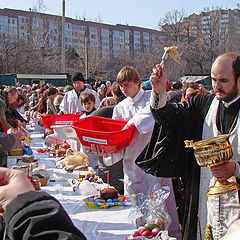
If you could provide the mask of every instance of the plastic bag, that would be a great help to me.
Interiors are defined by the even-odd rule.
[[[26,147],[23,147],[23,154],[26,155],[32,155],[33,153],[32,149],[28,146],[24,146]]]
[[[160,188],[159,185],[155,185],[153,189],[146,197],[141,193],[142,194],[137,194],[132,208],[130,212],[129,217],[130,220],[135,226],[137,228],[146,224],[156,224],[162,230],[168,230],[169,227],[171,223],[171,218],[168,212],[167,213],[167,208],[165,202],[167,198],[168,198],[170,194],[170,189],[166,186],[165,188],[164,186]]]
[[[77,191],[79,191],[80,194],[85,195],[95,195],[99,193],[97,190],[89,181],[83,180],[79,185]]]

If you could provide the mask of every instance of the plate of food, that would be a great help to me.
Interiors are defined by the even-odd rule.
[[[39,148],[35,150],[39,153],[51,152],[51,149],[47,148]]]
[[[108,187],[100,190],[100,195],[93,195],[82,200],[87,203],[87,205],[94,209],[102,209],[119,208],[120,206],[127,207],[132,205],[132,202],[131,197],[122,195],[119,195],[116,189],[112,187]]]

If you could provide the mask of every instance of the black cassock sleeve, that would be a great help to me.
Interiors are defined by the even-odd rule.
[[[177,151],[178,146],[174,143],[176,140],[172,138],[169,133],[168,129],[164,128],[162,124],[161,127],[159,124],[155,123],[151,139],[149,143],[141,153],[135,161],[137,165],[147,173],[159,177],[174,177],[181,176],[182,171],[180,161],[177,161],[176,157],[174,156]],[[169,151],[174,145],[175,151]]]
[[[191,126],[193,116],[190,111],[185,111],[186,107],[183,103],[179,106],[176,104],[168,104],[163,108],[159,110],[155,110],[151,108],[151,110],[155,120],[155,124],[150,142],[141,153],[136,160],[136,164],[141,168],[147,173],[160,177],[175,177],[182,176],[186,170],[185,167],[187,166],[189,151],[186,151],[184,144],[184,140],[191,139]],[[189,123],[185,122],[188,118]],[[182,108],[180,112],[178,108]],[[186,128],[187,124],[190,128]]]

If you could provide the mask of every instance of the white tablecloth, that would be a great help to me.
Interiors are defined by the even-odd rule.
[[[44,165],[50,176],[50,180],[54,180],[55,182],[49,181],[47,186],[41,187],[41,190],[45,191],[55,197],[62,205],[72,220],[74,224],[85,236],[89,240],[124,240],[136,229],[129,219],[129,215],[131,207],[120,207],[117,209],[92,209],[82,200],[88,196],[80,195],[79,191],[74,192],[72,186],[68,183],[68,179],[78,178],[79,172],[75,171],[71,173],[64,171],[66,170],[55,168],[55,162],[56,158],[51,156],[49,153],[38,153],[36,149],[46,147],[42,138],[44,128],[39,127],[31,132],[32,142],[29,144],[33,152],[34,159],[38,159],[38,165],[44,164]],[[27,165],[21,161],[16,161],[18,157],[8,156],[8,167],[12,167],[14,165]],[[174,240],[176,238],[168,238]]]
[[[84,202],[81,200],[87,197],[79,194],[79,192],[73,192],[73,188],[68,184],[67,179],[70,178],[75,178],[78,176],[78,172],[69,173],[62,169],[57,169],[55,166],[55,158],[50,157],[48,153],[37,153],[36,148],[43,148],[43,140],[41,137],[44,129],[39,129],[30,133],[33,139],[30,146],[33,151],[34,157],[39,159],[38,164],[44,164],[50,175],[50,179],[54,179],[56,182],[48,182],[48,186],[41,187],[42,190],[47,192],[56,198],[62,205],[72,220],[75,226],[85,235],[88,240],[122,240],[131,234],[134,229],[133,225],[128,218],[130,207],[121,207],[117,209],[92,209]],[[9,167],[16,165],[16,157],[8,157],[8,164]],[[19,160],[18,165],[25,164],[20,161]]]

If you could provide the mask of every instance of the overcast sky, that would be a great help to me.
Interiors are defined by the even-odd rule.
[[[207,7],[211,9],[217,7],[228,8],[232,9],[237,8],[237,4],[240,3],[240,0],[202,0],[198,1],[190,0],[150,0],[119,0],[121,1],[113,0],[65,0],[66,10],[66,17],[82,19],[85,17],[87,21],[101,20],[101,22],[109,24],[125,24],[149,28],[156,29],[160,18],[164,17],[165,14],[176,9],[183,9],[187,15],[194,13],[200,13],[203,9]],[[0,0],[0,8],[7,8],[23,10],[27,11],[37,5],[38,0]],[[61,15],[62,9],[62,0],[43,0],[44,4],[46,8],[44,12],[48,14]]]

